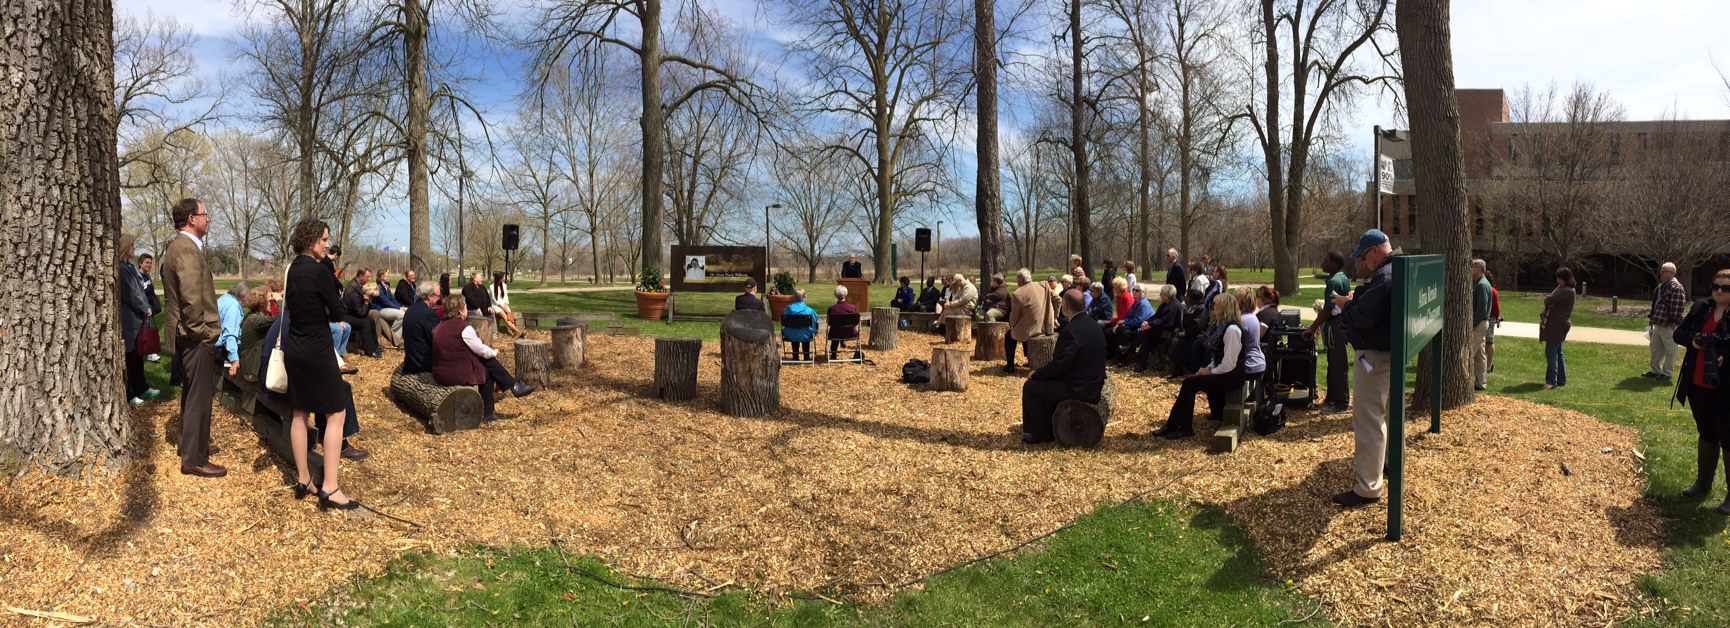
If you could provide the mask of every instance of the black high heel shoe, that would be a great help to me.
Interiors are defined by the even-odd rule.
[[[331,494],[320,490],[317,493],[319,500],[318,508],[322,513],[330,509],[343,510],[354,510],[359,508],[360,504],[357,500],[351,499],[346,503],[340,504],[334,502],[330,500]]]
[[[295,499],[299,500],[309,495],[312,495],[318,492],[305,484],[297,483],[294,486]]]

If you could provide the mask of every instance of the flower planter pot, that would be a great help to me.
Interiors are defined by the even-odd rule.
[[[769,305],[771,318],[776,321],[779,322],[785,309],[794,302],[795,298],[793,295],[773,295],[766,295]]]
[[[635,295],[637,308],[639,317],[649,320],[657,320],[661,319],[665,310],[667,299],[671,296],[671,292],[650,292],[636,291]]]

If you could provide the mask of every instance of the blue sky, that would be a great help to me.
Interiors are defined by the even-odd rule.
[[[1720,67],[1730,70],[1730,3],[1723,0],[1672,0],[1634,4],[1621,0],[1455,0],[1452,15],[1457,84],[1467,88],[1541,86],[1553,82],[1564,87],[1576,81],[1590,82],[1624,104],[1629,119],[1652,119],[1672,108],[1691,118],[1730,118],[1730,96],[1711,64],[1715,56]],[[202,39],[196,51],[201,71],[213,75],[230,70],[233,37],[244,20],[231,0],[116,0],[116,13],[141,15],[147,12],[188,23]],[[463,58],[463,72],[479,80],[468,88],[475,103],[489,110],[491,122],[505,121],[517,90],[520,61],[509,56],[470,55]],[[754,49],[773,64],[783,59],[776,41],[788,37],[767,18],[774,5],[748,0],[706,0],[704,6],[729,17],[745,31]],[[1354,154],[1363,154],[1368,173],[1369,129],[1372,124],[1401,125],[1388,98],[1362,100],[1345,118]],[[407,240],[406,206],[373,221],[370,231],[358,237],[381,244]],[[947,220],[944,228],[964,235],[973,229],[972,219]],[[972,177],[971,155],[962,155],[961,175]],[[1004,133],[1016,133],[1016,120],[1004,120]],[[1018,107],[1005,103],[1005,115],[1014,115]]]

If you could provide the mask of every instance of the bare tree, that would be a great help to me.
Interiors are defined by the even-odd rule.
[[[628,207],[616,206],[628,193],[634,174],[622,165],[631,139],[613,120],[620,115],[621,104],[615,99],[614,78],[609,68],[618,65],[611,48],[598,48],[578,59],[548,66],[543,77],[536,79],[541,87],[529,97],[545,118],[538,123],[546,127],[551,151],[561,167],[560,178],[572,191],[575,214],[584,218],[577,228],[588,237],[592,272],[598,283],[610,245],[610,223],[621,220],[636,221],[637,215]]]
[[[274,157],[270,140],[240,129],[227,129],[211,137],[212,157],[207,168],[209,179],[208,185],[214,199],[206,208],[218,215],[221,230],[231,238],[237,250],[240,277],[244,281],[248,276],[248,264],[252,261],[253,243],[265,223],[266,193],[263,177],[268,175],[266,161]]]
[[[1052,154],[1057,147],[1048,143],[1012,142],[1006,144],[1005,156],[1009,179],[1009,193],[1003,208],[1003,221],[1014,252],[1014,265],[1032,268],[1037,268],[1042,239],[1062,215],[1053,199],[1058,197],[1054,162],[1059,158]]]
[[[1219,6],[1212,0],[1169,0],[1169,10],[1162,14],[1163,36],[1168,48],[1162,59],[1162,73],[1177,95],[1169,103],[1176,108],[1171,114],[1173,140],[1177,151],[1178,196],[1174,216],[1179,235],[1177,245],[1183,259],[1197,258],[1190,245],[1191,236],[1201,216],[1195,203],[1197,189],[1203,189],[1221,164],[1217,162],[1236,142],[1237,127],[1233,123],[1232,113],[1240,108],[1235,100],[1237,91],[1223,65],[1226,61],[1222,36],[1225,22]]]
[[[1397,6],[1397,27],[1411,127],[1417,194],[1425,203],[1420,228],[1422,251],[1442,255],[1447,262],[1443,299],[1443,335],[1438,357],[1433,350],[1420,357],[1415,397],[1433,400],[1439,394],[1443,408],[1453,408],[1472,403],[1474,396],[1468,356],[1472,296],[1468,262],[1472,254],[1472,234],[1468,222],[1458,106],[1455,93],[1448,0],[1428,2],[1400,2]],[[1426,362],[1442,358],[1442,381],[1434,382]]]
[[[14,4],[9,7],[6,40],[11,45],[0,51],[0,76],[7,77],[8,88],[0,91],[0,146],[5,146],[5,165],[0,171],[0,231],[8,240],[0,250],[0,266],[31,277],[53,278],[34,287],[36,298],[0,301],[0,389],[8,392],[0,397],[0,469],[11,476],[33,467],[66,475],[96,474],[129,460],[133,425],[124,401],[115,242],[120,232],[116,110],[112,99],[115,74],[111,7],[106,1]]]
[[[847,217],[846,174],[841,156],[823,149],[824,143],[813,137],[780,151],[772,165],[772,171],[779,185],[779,199],[783,205],[782,216],[787,217],[772,227],[793,255],[804,263],[808,272],[808,282],[815,283],[817,266],[838,239]]]
[[[1534,246],[1545,261],[1564,266],[1590,266],[1588,256],[1601,249],[1614,167],[1623,155],[1646,149],[1638,140],[1623,147],[1623,139],[1612,127],[1623,119],[1623,109],[1605,93],[1581,82],[1561,96],[1553,85],[1539,92],[1528,87],[1516,92],[1512,109],[1514,125],[1495,153],[1499,201],[1503,214]]]
[[[1684,121],[1672,111],[1647,133],[1648,149],[1625,155],[1608,216],[1609,232],[1616,234],[1612,251],[1630,263],[1647,267],[1655,275],[1663,261],[1675,262],[1679,277],[1688,278],[1699,265],[1724,249],[1724,240],[1703,236],[1712,232],[1727,208],[1725,199],[1730,197],[1730,139],[1730,125],[1722,122]]]
[[[675,242],[686,245],[703,245],[727,234],[719,229],[729,223],[727,216],[743,207],[750,185],[750,170],[765,135],[751,106],[722,90],[701,90],[666,117],[667,167],[666,175],[667,225]],[[678,31],[684,35],[691,53],[729,67],[737,76],[751,77],[756,69],[742,43],[742,34],[733,26],[696,8],[680,16]],[[706,73],[675,65],[664,76],[671,93],[685,93],[706,79]]]
[[[547,119],[533,109],[520,112],[518,124],[509,131],[508,137],[515,161],[505,172],[505,184],[508,195],[524,216],[534,221],[541,242],[540,285],[545,287],[549,274],[548,269],[553,229],[571,208],[571,202],[567,195],[568,188],[560,184],[562,170],[557,161],[557,154],[548,141],[551,137],[542,124]],[[558,259],[565,259],[562,248]]]
[[[139,249],[155,250],[175,233],[166,209],[179,199],[192,196],[210,152],[210,144],[205,136],[197,132],[183,129],[170,133],[162,129],[138,132],[120,151],[150,151],[152,158],[133,161],[120,171],[121,191],[127,202],[123,217],[125,228],[139,236]]]
[[[119,167],[124,169],[135,162],[157,160],[163,151],[174,148],[171,143],[217,119],[221,101],[213,88],[198,76],[198,66],[192,50],[200,40],[187,23],[153,17],[120,16],[114,22],[115,98],[119,143],[123,148],[119,158]],[[131,185],[145,185],[153,181],[136,180]]]

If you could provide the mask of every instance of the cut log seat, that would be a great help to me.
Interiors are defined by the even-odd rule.
[[[404,374],[399,367],[392,375],[389,389],[393,398],[403,407],[425,422],[433,434],[445,434],[479,427],[484,409],[483,401],[476,386],[442,386],[435,381],[430,373]]]

